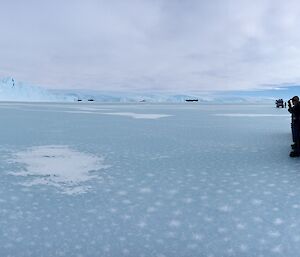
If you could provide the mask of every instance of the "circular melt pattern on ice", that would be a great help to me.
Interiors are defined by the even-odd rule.
[[[26,177],[26,181],[21,184],[25,186],[44,185],[49,185],[57,187],[62,193],[69,194],[78,194],[85,193],[92,188],[86,183],[92,179],[98,179],[100,174],[96,171],[110,167],[103,164],[104,160],[100,157],[75,150],[67,146],[55,145],[47,145],[45,146],[31,147],[24,151],[15,153],[14,158],[10,161],[21,164],[23,167],[22,171],[12,172],[9,174]]]

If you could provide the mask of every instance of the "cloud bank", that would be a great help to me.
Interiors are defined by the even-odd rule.
[[[291,83],[296,84],[300,82],[300,36],[297,32],[300,25],[300,5],[299,1],[255,0],[236,1],[230,0],[190,1],[145,0],[113,1],[91,0],[42,1],[32,0],[24,1],[13,0],[0,2],[0,29],[1,33],[0,50],[0,76],[12,76],[18,79],[58,89],[62,88],[107,90],[142,91],[160,90],[171,91],[192,90],[196,91],[207,90],[245,90],[260,87],[276,87],[281,84]]]

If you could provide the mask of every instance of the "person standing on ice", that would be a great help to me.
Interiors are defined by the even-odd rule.
[[[292,136],[294,144],[291,145],[293,149],[294,150],[290,152],[290,157],[299,157],[300,155],[300,105],[299,98],[298,96],[294,96],[291,100],[288,101],[288,106],[289,106],[288,110],[292,115],[291,128],[292,132]]]

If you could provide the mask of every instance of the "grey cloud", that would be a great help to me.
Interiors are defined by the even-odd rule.
[[[54,88],[86,88],[104,90],[201,90],[218,90],[254,88],[266,84],[279,84],[288,81],[300,82],[298,74],[300,67],[300,37],[297,33],[300,23],[300,4],[296,1],[246,0],[241,2],[233,0],[188,1],[146,0],[113,1],[91,0],[40,1],[34,0],[9,0],[0,2],[0,76],[9,76]]]

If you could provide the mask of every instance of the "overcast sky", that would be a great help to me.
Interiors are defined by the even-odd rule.
[[[289,0],[205,0],[54,0],[0,0],[0,76],[12,76],[16,79],[52,88],[66,88],[108,90],[165,90],[169,91],[249,89],[265,86],[276,87],[283,83],[300,84],[300,2]]]

